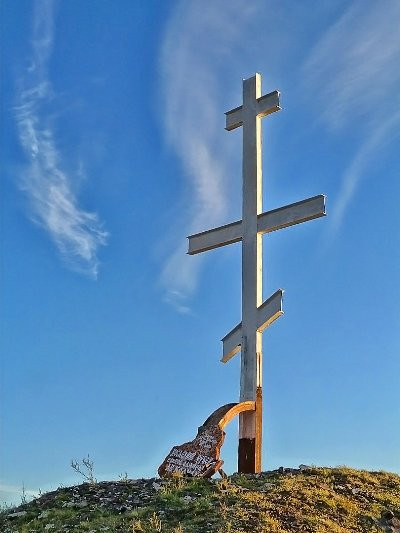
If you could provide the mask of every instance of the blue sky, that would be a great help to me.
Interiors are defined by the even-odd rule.
[[[91,454],[98,479],[116,478],[126,471],[130,477],[152,476],[172,446],[193,438],[198,425],[218,406],[238,399],[239,357],[221,365],[221,339],[240,319],[240,243],[194,257],[186,256],[186,235],[241,218],[241,130],[224,131],[224,112],[241,104],[241,79],[262,72],[264,92],[280,89],[283,110],[263,120],[264,210],[272,209],[321,193],[327,194],[327,217],[264,236],[264,298],[283,287],[285,315],[264,333],[264,469],[307,463],[400,471],[400,397],[398,392],[400,339],[400,210],[399,149],[400,107],[400,4],[395,0],[373,1],[149,1],[5,0],[2,5],[2,206],[2,346],[1,475],[2,501],[18,501],[23,483],[29,494],[78,481],[68,463]],[[222,454],[228,473],[236,469],[236,423],[230,425]]]

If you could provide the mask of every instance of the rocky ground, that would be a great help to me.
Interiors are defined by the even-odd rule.
[[[57,532],[82,532],[91,533],[104,532],[239,533],[279,533],[312,532],[320,533],[375,532],[400,533],[400,476],[388,473],[359,471],[346,468],[315,468],[302,465],[299,469],[281,469],[256,475],[234,475],[224,479],[208,480],[175,476],[168,480],[146,479],[88,483],[56,490],[15,508],[3,510],[0,514],[0,533]]]

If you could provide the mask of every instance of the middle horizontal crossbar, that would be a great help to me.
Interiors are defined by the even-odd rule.
[[[218,247],[237,242],[242,241],[242,221],[240,220],[220,227],[202,232],[188,237],[189,241],[188,254],[192,255],[213,249]]]
[[[258,223],[257,225],[258,233],[264,234],[307,221],[315,219],[326,215],[324,195],[317,195],[317,196],[276,209],[258,215]],[[238,242],[242,239],[242,221],[237,221],[230,224],[189,236],[189,245],[188,254],[193,255],[222,246]]]

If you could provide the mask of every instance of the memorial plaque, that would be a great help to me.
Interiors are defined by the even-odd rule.
[[[174,446],[158,470],[160,477],[168,477],[178,472],[186,476],[201,477],[210,477],[220,470],[224,462],[220,457],[220,450],[223,444],[225,437],[224,428],[230,420],[240,412],[255,409],[255,402],[231,403],[223,406],[212,413],[198,430],[195,439],[178,446]]]

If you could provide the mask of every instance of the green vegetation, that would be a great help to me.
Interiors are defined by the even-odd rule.
[[[281,533],[304,532],[329,533],[368,532],[400,532],[400,476],[384,472],[369,472],[343,468],[320,468],[308,467],[300,470],[282,469],[257,475],[234,475],[225,479],[208,480],[176,476],[168,480],[130,480],[125,477],[119,481],[82,484],[74,487],[62,488],[13,509],[6,509],[0,513],[0,529],[1,533],[70,532],[189,533]]]

